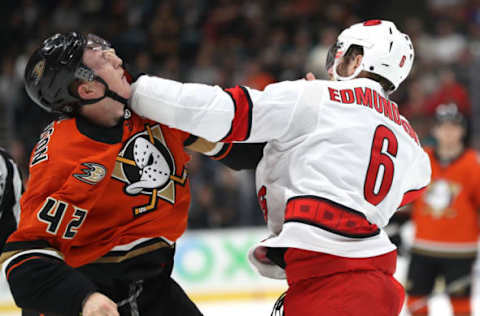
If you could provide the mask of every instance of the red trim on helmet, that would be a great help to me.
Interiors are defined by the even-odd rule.
[[[364,26],[371,26],[378,25],[382,23],[381,20],[375,19],[373,20],[369,20],[363,23]]]

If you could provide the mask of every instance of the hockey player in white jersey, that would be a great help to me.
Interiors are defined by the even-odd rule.
[[[396,262],[396,249],[382,229],[398,208],[418,197],[429,183],[431,170],[428,157],[421,147],[416,134],[406,119],[399,114],[397,104],[388,97],[409,74],[414,58],[414,51],[409,37],[399,31],[391,21],[371,20],[348,27],[338,37],[334,52],[333,75],[336,81],[306,80],[288,81],[271,84],[261,91],[239,86],[224,90],[217,86],[186,84],[154,77],[142,76],[134,85],[131,108],[142,116],[214,141],[233,142],[267,142],[262,159],[256,168],[256,187],[259,201],[272,235],[249,252],[249,259],[261,274],[273,278],[286,278],[289,285],[284,301],[284,315],[389,316],[398,315],[404,300],[403,287],[393,278]]]

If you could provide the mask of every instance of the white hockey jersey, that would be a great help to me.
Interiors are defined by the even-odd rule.
[[[265,213],[272,236],[259,245],[270,247],[291,247],[354,258],[377,256],[396,249],[382,229],[398,208],[418,197],[430,181],[431,170],[428,156],[420,146],[417,136],[406,119],[399,114],[397,105],[388,98],[378,82],[365,78],[346,81],[287,81],[270,85],[263,91],[240,87],[224,90],[218,87],[196,84],[183,84],[173,81],[143,76],[135,84],[131,104],[133,110],[142,116],[214,141],[267,142],[262,159],[256,169],[256,187],[261,207]],[[283,271],[267,272],[251,253],[250,257],[261,274],[278,278],[283,277]]]

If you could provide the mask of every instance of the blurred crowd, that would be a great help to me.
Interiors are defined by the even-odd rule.
[[[272,82],[302,78],[309,70],[319,78],[326,78],[324,63],[328,47],[334,43],[338,32],[348,25],[368,19],[381,18],[393,20],[402,31],[410,35],[416,50],[416,58],[410,79],[391,97],[399,104],[401,112],[410,120],[425,143],[430,143],[431,115],[439,104],[453,102],[472,120],[470,130],[474,146],[480,149],[478,121],[480,117],[480,6],[480,0],[378,1],[330,0],[77,0],[9,0],[2,1],[0,39],[3,44],[0,53],[0,144],[9,149],[26,173],[29,155],[41,130],[53,117],[43,112],[29,100],[23,89],[22,77],[27,58],[35,47],[45,38],[55,33],[75,30],[94,33],[111,41],[117,52],[124,62],[134,66],[138,71],[182,81],[215,84],[226,87],[239,83],[260,90]],[[193,199],[189,228],[224,227],[263,224],[263,218],[257,206],[252,172],[234,172],[204,157],[193,155],[190,167]]]

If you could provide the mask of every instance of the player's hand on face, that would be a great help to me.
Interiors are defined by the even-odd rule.
[[[100,293],[96,292],[88,297],[83,306],[82,311],[82,316],[119,316],[119,314],[116,303],[111,300],[106,296]]]
[[[315,75],[311,72],[308,72],[305,77],[307,81],[311,81],[316,79]]]

